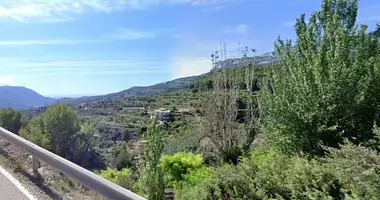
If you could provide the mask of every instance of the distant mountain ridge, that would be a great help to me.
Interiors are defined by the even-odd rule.
[[[56,100],[52,98],[45,97],[30,89],[24,87],[16,86],[0,86],[0,109],[9,107],[14,109],[21,110],[30,109],[44,106],[52,104],[56,102]]]
[[[201,75],[182,78],[177,79],[149,86],[135,86],[131,88],[115,93],[105,95],[93,96],[88,96],[77,98],[64,98],[59,101],[79,102],[92,101],[98,101],[108,99],[116,99],[131,96],[152,94],[160,92],[170,92],[177,91],[183,88],[189,84],[201,79],[209,74],[207,73]],[[258,65],[270,65],[274,64],[278,62],[277,57],[274,52],[270,52],[257,56],[248,57],[244,59],[240,58],[236,58],[228,59],[218,62],[219,67],[224,68],[240,67],[245,65],[248,62]]]
[[[259,56],[254,56],[245,58],[233,58],[224,60],[217,63],[221,68],[228,68],[245,66],[245,62],[249,62],[253,64],[260,65],[269,65],[276,64],[278,61],[277,57],[275,54],[275,52],[270,52]]]
[[[115,99],[132,96],[153,94],[160,92],[171,92],[179,90],[185,87],[186,85],[196,81],[202,78],[207,75],[207,73],[201,75],[182,78],[177,79],[170,81],[165,82],[156,84],[151,86],[135,86],[125,90],[115,93],[108,94],[106,95],[92,96],[88,96],[77,98],[65,98],[59,100],[61,101],[73,101],[77,102],[94,101],[98,101],[108,99]]]
[[[23,87],[4,86],[0,87],[0,109],[2,108],[9,107],[20,110],[31,109],[53,104],[59,102],[74,102],[99,101],[107,99],[113,100],[125,97],[141,95],[147,95],[162,92],[173,92],[184,88],[189,84],[201,79],[209,74],[211,72],[200,75],[181,78],[149,86],[137,86],[115,93],[96,96],[88,96],[76,98],[63,98],[58,100],[51,98],[45,97],[30,89]],[[233,58],[218,62],[219,67],[224,68],[240,67],[243,66],[249,62],[258,65],[269,65],[277,63],[277,58],[273,51],[259,56],[248,57],[244,59],[240,58]]]

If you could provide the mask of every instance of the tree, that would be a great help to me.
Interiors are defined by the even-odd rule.
[[[67,159],[72,160],[74,159],[74,152],[71,148],[75,146],[77,142],[74,137],[80,130],[80,125],[78,117],[75,111],[71,109],[65,104],[58,104],[48,108],[42,116],[44,123],[45,128],[51,140],[51,150],[55,153],[64,157]]]
[[[235,77],[234,71],[221,70],[218,72],[214,72],[215,79],[214,82],[213,90],[208,97],[204,105],[202,115],[203,117],[200,126],[200,131],[208,142],[207,146],[209,147],[211,152],[214,153],[220,162],[237,163],[237,159],[241,154],[239,144],[241,144],[239,136],[241,132],[238,128],[236,120],[238,112],[237,102],[239,93],[235,80],[231,80]],[[231,78],[230,81],[226,78]]]
[[[164,197],[165,182],[164,181],[164,173],[161,167],[159,167],[160,163],[160,159],[162,155],[164,148],[163,134],[158,130],[157,120],[153,120],[149,126],[147,131],[144,137],[145,141],[142,148],[143,163],[142,163],[140,175],[140,188],[145,195],[147,199],[152,200],[162,200]]]
[[[71,136],[70,149],[71,158],[67,158],[75,163],[80,165],[88,169],[101,169],[106,167],[100,158],[99,154],[95,151],[94,147],[95,147],[99,144],[99,140],[98,133],[94,126],[94,122],[85,122],[81,127],[80,131]]]
[[[254,92],[254,83],[256,79],[254,66],[247,60],[248,49],[245,53],[241,68],[234,68],[230,69],[222,68],[218,65],[219,61],[218,53],[212,55],[213,62],[214,66],[213,71],[213,85],[212,90],[207,98],[203,108],[200,130],[206,141],[206,146],[217,158],[221,162],[237,164],[239,156],[249,151],[250,147],[258,132],[258,125],[260,121],[258,118],[258,110],[256,104]],[[243,99],[244,103],[240,102],[241,92],[245,92],[247,98]],[[244,121],[244,128],[240,128],[238,121]],[[243,114],[239,113],[239,109],[243,110]],[[240,107],[243,103],[245,107]],[[243,83],[244,87],[240,88]],[[238,119],[243,117],[243,120]]]
[[[277,55],[279,59],[279,64],[268,69],[264,86],[261,91],[261,107],[264,111],[265,123],[263,129],[267,134],[269,141],[280,149],[286,151],[302,151],[314,154],[324,153],[320,145],[326,145],[336,147],[346,138],[356,143],[367,141],[373,138],[372,128],[374,121],[379,121],[380,100],[379,95],[380,84],[379,63],[379,47],[377,41],[366,32],[367,26],[362,24],[359,29],[355,24],[358,6],[357,0],[324,0],[321,10],[312,14],[307,24],[305,20],[305,15],[301,15],[294,26],[298,37],[294,46],[290,40],[284,41],[279,38],[275,45]]]
[[[40,116],[34,116],[31,121],[26,127],[25,133],[22,134],[27,136],[25,138],[37,145],[48,150],[50,150],[51,146],[51,138],[47,132],[46,130],[44,121],[42,117]]]
[[[9,131],[14,133],[17,134],[21,127],[21,120],[22,116],[21,112],[14,110],[10,108],[5,108],[7,109],[2,109],[0,112],[0,126],[8,130]]]

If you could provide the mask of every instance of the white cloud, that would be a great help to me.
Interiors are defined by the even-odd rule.
[[[7,41],[0,41],[0,46],[19,46],[38,45],[48,45],[67,44],[74,44],[93,43],[102,43],[106,41],[94,40],[9,40]]]
[[[154,59],[149,61],[149,58],[145,58],[145,60],[138,59],[126,60],[102,60],[68,61],[39,62],[16,62],[7,64],[7,67],[2,67],[2,72],[8,76],[34,77],[49,76],[84,76],[101,75],[124,74],[148,74],[167,73],[167,71],[162,70],[161,66],[165,65],[161,63],[157,63]],[[8,79],[2,78],[5,80],[10,80]]]
[[[128,9],[140,9],[161,4],[173,5],[176,4],[187,4],[195,6],[202,5],[210,5],[224,3],[231,1],[232,0],[0,0],[0,18],[7,18],[23,22],[35,21],[50,22],[54,22],[65,21],[73,19],[76,15],[88,12],[110,12]]]
[[[181,35],[173,32],[177,31],[174,29],[167,29],[147,30],[141,30],[127,28],[121,29],[120,29],[110,36],[114,39],[125,40],[133,40],[146,39],[150,39],[158,37],[171,35],[173,38],[177,39],[182,36]]]
[[[9,77],[0,77],[0,86],[5,86],[14,85],[14,84],[11,78]]]
[[[16,63],[12,65],[12,68],[30,68],[35,67],[33,68],[54,67],[110,67],[108,66],[117,67],[122,67],[142,65],[146,65],[148,66],[152,64],[153,62],[146,61],[124,60],[86,60],[82,61],[64,61],[42,62],[28,62]]]
[[[210,58],[199,57],[197,58],[172,58],[171,71],[171,76],[173,79],[185,77],[189,76],[198,75],[209,72],[212,68],[212,64]]]
[[[251,25],[244,24],[240,24],[236,26],[231,28],[226,29],[222,32],[228,33],[239,34],[247,34],[249,30],[250,26]]]

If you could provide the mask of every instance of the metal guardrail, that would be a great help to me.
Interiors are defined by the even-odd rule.
[[[64,174],[74,179],[80,183],[93,190],[97,192],[106,198],[113,200],[145,200],[144,198],[124,188],[101,177],[92,172],[81,167],[59,156],[54,154],[23,138],[15,134],[0,127],[0,137],[10,142],[28,152],[33,156],[33,170],[37,170],[37,162],[36,158],[58,170]]]

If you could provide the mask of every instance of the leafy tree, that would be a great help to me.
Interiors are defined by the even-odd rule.
[[[141,168],[139,185],[141,192],[145,195],[147,199],[152,200],[162,200],[164,197],[164,191],[165,187],[164,178],[164,173],[161,167],[159,167],[160,163],[160,159],[162,155],[164,148],[163,133],[158,130],[157,120],[153,120],[149,126],[147,131],[144,137],[145,140],[143,146],[142,154],[143,158],[143,162]]]
[[[9,131],[14,133],[17,134],[21,127],[21,120],[22,116],[21,112],[15,110],[10,108],[5,108],[0,111],[0,126],[8,130]]]
[[[31,122],[27,125],[26,129],[26,133],[23,134],[25,134],[27,139],[35,144],[44,148],[50,150],[51,146],[51,138],[49,134],[47,132],[45,128],[45,124],[43,118],[40,116],[36,116],[32,118]]]
[[[261,93],[261,107],[264,111],[265,121],[264,130],[267,134],[270,142],[285,151],[303,151],[315,154],[323,153],[321,144],[336,147],[345,137],[356,143],[367,141],[373,138],[372,126],[374,121],[379,121],[380,86],[379,61],[379,48],[376,40],[366,33],[367,25],[361,25],[359,29],[355,24],[358,6],[357,0],[324,0],[321,10],[312,14],[307,24],[305,20],[305,15],[301,15],[295,25],[297,37],[294,47],[290,40],[284,41],[280,39],[274,44],[279,58],[278,66],[269,68],[265,83]]]
[[[31,121],[22,132],[22,136],[26,138],[30,141],[63,157],[88,169],[102,169],[106,167],[100,157],[99,153],[95,151],[95,147],[98,145],[99,141],[98,133],[93,123],[91,122],[85,122],[81,127],[78,117],[74,110],[63,104],[57,104],[49,108],[39,116],[33,117]]]
[[[74,152],[70,149],[76,145],[76,141],[74,137],[80,130],[80,125],[78,117],[75,111],[71,109],[65,104],[58,104],[47,108],[46,112],[42,115],[44,123],[45,128],[51,140],[51,150],[56,153],[68,159],[73,160],[74,158]]]

